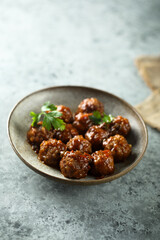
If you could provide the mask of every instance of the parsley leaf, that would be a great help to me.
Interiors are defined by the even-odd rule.
[[[41,114],[37,114],[33,112],[30,112],[30,116],[32,116],[32,120],[33,120],[31,125],[34,126],[40,121]]]
[[[103,118],[101,115],[99,111],[95,111],[94,110],[93,115],[89,116],[89,117],[92,121],[94,124],[98,125],[102,123],[107,123],[107,124],[112,122],[114,118],[111,114],[107,115],[104,113]]]
[[[102,121],[108,123],[112,122],[112,121],[114,118],[111,114],[107,115],[104,113],[104,118],[103,116]]]
[[[52,126],[52,118],[49,117],[47,113],[46,115],[44,115],[42,126],[43,126],[48,130],[50,130]]]
[[[98,125],[99,124],[101,123],[101,115],[99,111],[95,111],[94,110],[93,115],[89,116],[89,117],[92,121],[93,122]]]
[[[43,121],[42,126],[43,126],[48,130],[50,130],[52,127],[53,125],[54,129],[57,129],[63,131],[65,129],[65,125],[66,125],[64,121],[58,117],[61,117],[62,115],[62,113],[58,111],[56,111],[57,107],[53,104],[50,104],[50,102],[46,102],[41,108],[41,113],[37,114],[33,112],[30,112],[30,116],[32,116],[32,121],[33,119],[31,126],[36,126],[40,119]],[[48,111],[50,112],[47,112]]]
[[[45,112],[46,111],[53,111],[57,109],[57,108],[54,104],[50,104],[50,102],[48,101],[46,102],[45,102],[41,108],[41,111]]]
[[[52,126],[56,129],[63,131],[65,128],[65,123],[62,119],[56,118],[57,119],[53,119],[52,124]]]
[[[47,112],[47,116],[49,116],[51,118],[55,117],[56,118],[63,116],[62,115],[62,113],[57,111],[52,111],[48,113]]]

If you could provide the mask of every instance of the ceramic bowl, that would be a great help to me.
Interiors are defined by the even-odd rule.
[[[120,177],[132,170],[139,162],[142,158],[145,152],[147,145],[147,131],[146,127],[142,118],[138,113],[132,106],[122,99],[110,93],[93,88],[73,86],[59,86],[57,87],[52,87],[44,89],[34,92],[27,96],[17,103],[11,112],[8,121],[8,133],[11,145],[13,149],[20,159],[29,167],[35,171],[35,172],[52,179],[66,182],[74,184],[80,184],[87,185],[98,184],[111,181]],[[60,171],[51,167],[47,166],[37,159],[37,155],[31,148],[26,139],[26,135],[31,123],[30,111],[39,112],[41,107],[45,101],[49,101],[57,105],[61,104],[70,107],[73,112],[75,112],[78,105],[84,98],[89,98],[91,97],[96,97],[104,104],[105,108],[105,113],[109,114],[110,113],[115,116],[121,115],[129,119],[131,126],[131,130],[127,138],[128,142],[132,145],[132,153],[124,163],[115,164],[115,172],[111,175],[105,177],[101,179],[96,179],[91,176],[87,176],[86,178],[77,180],[73,179],[66,178],[62,175]]]

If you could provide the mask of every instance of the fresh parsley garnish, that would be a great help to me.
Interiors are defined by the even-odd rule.
[[[62,119],[58,118],[62,116],[62,113],[58,111],[57,112],[57,108],[54,104],[50,104],[49,100],[48,102],[44,103],[42,107],[41,108],[41,112],[37,114],[38,113],[30,112],[30,116],[32,116],[32,122],[31,126],[36,126],[39,121],[41,120],[43,121],[42,126],[43,126],[48,130],[50,130],[53,126],[55,130],[56,129],[63,131],[65,128],[65,123]]]
[[[32,116],[32,122],[31,126],[35,126],[40,120],[41,115],[39,114],[33,113],[35,112],[30,112],[30,116]]]
[[[41,111],[53,111],[57,109],[57,108],[54,104],[50,104],[50,102],[48,101],[46,102],[45,102],[41,108]]]
[[[95,111],[92,113],[94,114],[88,117],[92,120],[93,123],[97,124],[97,125],[101,123],[101,118],[102,120],[101,115],[99,111]]]
[[[88,117],[92,120],[92,122],[97,125],[104,123],[108,123],[106,124],[111,123],[114,118],[111,114],[108,115],[107,116],[104,112],[103,117],[101,115],[99,111],[95,111],[92,113],[94,114]]]
[[[113,121],[114,117],[115,116],[110,115],[112,114],[106,115],[104,112],[104,115],[102,119],[102,122],[109,123],[111,123]]]

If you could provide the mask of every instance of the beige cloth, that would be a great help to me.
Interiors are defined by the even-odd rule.
[[[141,103],[140,104],[135,107],[142,116],[145,122],[151,126],[151,127],[156,128],[159,130],[160,130],[160,87],[159,89],[154,91],[150,96]]]
[[[141,103],[139,104],[135,107],[142,116],[145,122],[151,126],[151,127],[156,128],[160,131],[160,57],[143,56],[136,59],[135,63],[139,71],[139,73],[146,83],[153,91],[151,95]]]

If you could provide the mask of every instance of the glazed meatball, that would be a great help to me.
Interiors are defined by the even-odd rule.
[[[60,168],[61,172],[65,177],[69,178],[73,178],[78,179],[86,177],[88,172],[90,168],[90,165],[89,165],[92,160],[92,159],[91,155],[87,153],[83,153],[80,151],[66,151],[63,157],[60,162]]]
[[[28,141],[31,145],[33,150],[38,153],[39,149],[39,147],[42,141],[44,140],[48,140],[48,139],[53,137],[53,133],[50,129],[50,131],[46,130],[46,128],[42,126],[42,123],[38,123],[40,124],[36,126],[38,127],[32,127],[32,125],[27,133],[27,139]]]
[[[66,148],[70,151],[73,150],[75,150],[73,151],[78,150],[82,152],[91,153],[92,151],[91,143],[89,141],[84,138],[83,137],[82,135],[78,135],[74,137],[75,138],[70,139],[66,146],[68,147]]]
[[[89,117],[93,114],[91,113],[77,113],[79,114],[75,115],[75,119],[73,123],[73,126],[80,132],[78,133],[84,134],[93,124],[93,123]]]
[[[49,141],[43,141],[40,146],[39,155],[38,153],[38,158],[46,164],[50,166],[55,167],[59,166],[59,162],[64,153],[66,149],[66,145],[60,140],[52,139],[47,140]]]
[[[93,157],[93,161],[91,167],[92,165],[91,172],[94,176],[100,177],[104,177],[105,175],[112,174],[114,171],[114,160],[112,154],[110,150],[101,150],[97,151],[91,155]]]
[[[125,136],[129,133],[131,126],[130,128],[130,124],[127,118],[123,118],[122,116],[117,116],[111,123],[108,128],[109,132],[110,137],[111,136],[115,136],[113,135],[119,134]]]
[[[126,158],[130,155],[132,146],[129,144],[128,143],[126,139],[122,136],[117,134],[117,135],[109,137],[109,138],[103,141],[103,146],[105,150],[110,150],[114,158],[115,162],[121,162],[125,160],[126,160]]]
[[[57,107],[57,111],[61,112],[62,114],[63,115],[59,118],[63,119],[63,121],[67,123],[71,123],[73,120],[73,116],[71,111],[70,108],[63,105],[58,105]]]
[[[54,138],[58,139],[65,143],[67,143],[70,139],[79,134],[76,128],[73,127],[72,124],[66,124],[66,126],[64,130],[62,131],[60,130],[56,130],[56,129],[52,132],[54,132]]]
[[[102,144],[103,140],[107,138],[108,137],[108,133],[106,129],[105,130],[105,126],[104,124],[102,125],[94,125],[89,128],[85,135],[85,138],[91,143],[94,150],[98,150],[102,148]]]
[[[87,98],[83,100],[79,105],[76,113],[82,112],[83,113],[90,113],[94,111],[99,111],[101,114],[102,116],[104,112],[104,107],[102,103],[96,98]]]

